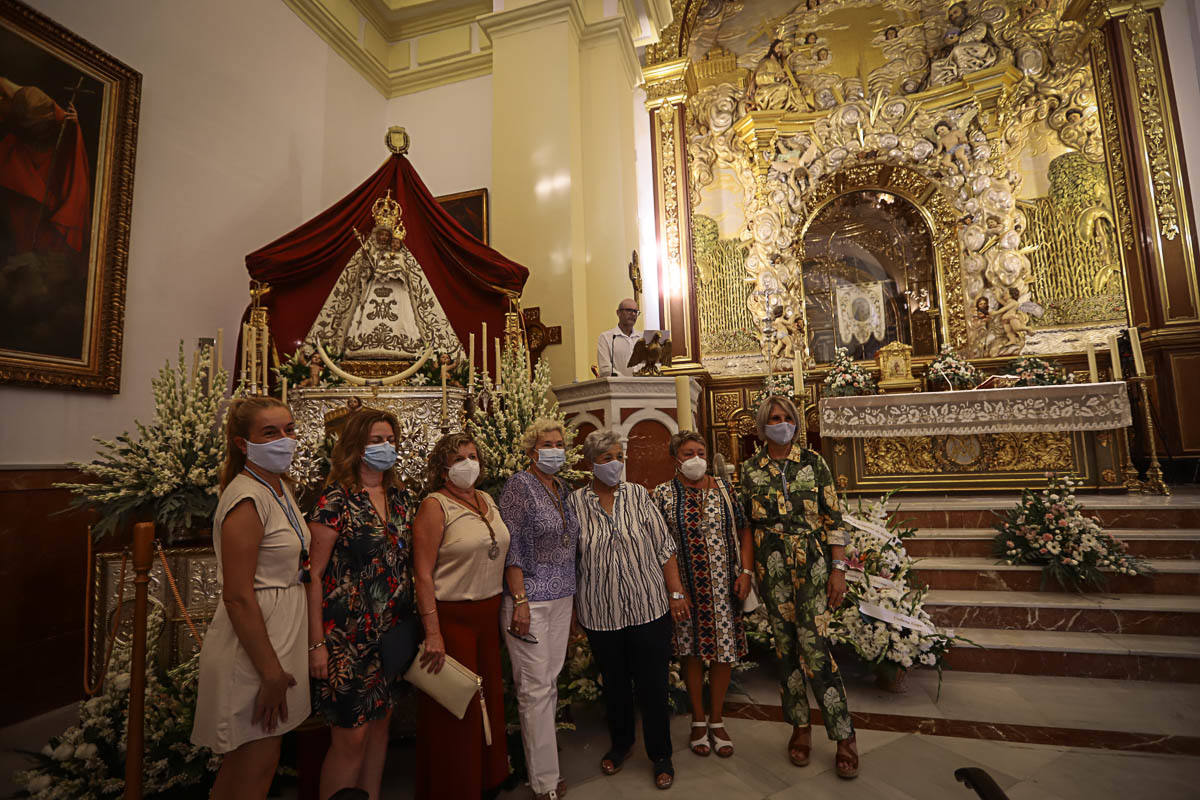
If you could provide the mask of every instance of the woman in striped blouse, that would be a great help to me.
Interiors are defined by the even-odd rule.
[[[674,780],[669,722],[668,668],[671,655],[672,621],[686,619],[691,607],[682,587],[676,560],[676,546],[664,520],[644,487],[621,480],[624,465],[620,436],[613,431],[595,431],[584,442],[584,456],[593,464],[593,481],[572,494],[568,501],[580,525],[576,598],[577,619],[585,631],[603,679],[603,692],[612,748],[601,758],[601,770],[607,775],[615,774],[629,755],[635,739],[634,708],[641,710],[645,751],[652,762],[655,785],[660,789],[669,789]]]

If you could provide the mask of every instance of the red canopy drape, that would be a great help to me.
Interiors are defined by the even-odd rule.
[[[339,202],[286,235],[245,257],[250,278],[271,284],[271,291],[263,298],[270,315],[271,336],[282,360],[290,356],[304,339],[341,272],[360,245],[352,230],[368,236],[373,226],[371,207],[389,188],[401,207],[407,235],[405,242],[422,269],[465,348],[469,331],[478,331],[483,320],[497,336],[503,329],[504,314],[509,308],[509,298],[520,295],[529,271],[468,234],[434,199],[409,161],[402,155],[392,155],[372,176]]]

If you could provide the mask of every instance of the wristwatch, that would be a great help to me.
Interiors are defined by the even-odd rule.
[[[847,565],[845,561],[840,559],[832,559],[832,568],[837,571],[841,571],[843,572],[847,571]]]
[[[670,592],[670,599],[675,600],[685,600],[686,598],[684,594],[679,592]]]

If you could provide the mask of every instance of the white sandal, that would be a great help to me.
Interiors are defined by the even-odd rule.
[[[691,725],[693,736],[689,744],[690,749],[698,756],[706,757],[710,754],[712,749],[709,741],[710,735],[707,721],[697,722],[693,721]],[[694,737],[694,733],[699,727],[703,732],[699,738]],[[703,752],[697,750],[699,746],[707,749]]]
[[[711,751],[716,753],[717,757],[726,758],[730,757],[734,754],[734,750],[732,741],[717,735],[713,732],[713,728],[724,728],[724,722],[722,721],[713,727],[712,723],[708,725],[708,734],[712,744]],[[721,752],[728,747],[728,752]]]

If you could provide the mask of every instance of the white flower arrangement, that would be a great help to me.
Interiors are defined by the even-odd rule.
[[[115,648],[101,693],[79,704],[79,722],[51,740],[37,753],[25,753],[35,765],[14,775],[14,782],[24,789],[22,796],[45,800],[105,800],[123,797],[131,656],[128,646]],[[221,758],[207,749],[191,745],[190,738],[194,715],[198,664],[198,656],[169,672],[161,670],[154,656],[157,642],[164,629],[161,609],[153,606],[147,620],[148,639],[146,672],[144,797],[156,799],[206,797]]]
[[[866,395],[873,395],[879,392],[875,381],[868,371],[856,363],[845,348],[836,348],[834,355],[834,360],[824,381],[824,395],[832,397]]]
[[[958,355],[951,345],[943,345],[940,355],[929,364],[926,371],[927,382],[933,387],[943,383],[951,389],[968,389],[973,388],[981,382],[981,376],[978,370],[966,359]]]
[[[1129,576],[1151,572],[1145,561],[1130,555],[1125,542],[1103,531],[1097,518],[1085,516],[1075,494],[1075,483],[1072,479],[1047,473],[1048,486],[1040,492],[1024,489],[1019,503],[996,525],[997,533],[992,545],[996,556],[1006,563],[1040,565],[1043,569],[1043,586],[1051,577],[1064,588],[1081,591],[1086,587],[1103,589],[1107,583],[1106,571]]]
[[[785,396],[796,403],[794,376],[790,373],[771,374],[764,378],[762,388],[756,392],[753,403],[756,408],[769,396]]]
[[[66,488],[76,495],[71,506],[95,509],[99,516],[92,529],[97,540],[137,516],[148,516],[165,528],[169,537],[208,522],[216,508],[219,472],[224,455],[223,410],[228,374],[225,370],[217,371],[210,386],[204,370],[188,369],[181,340],[176,368],[168,362],[151,382],[155,404],[153,423],[145,425],[135,420],[136,440],[127,432],[110,441],[95,437],[99,447],[97,458],[91,462],[70,464],[97,480],[90,483],[57,483],[55,488]],[[210,351],[206,346],[193,360],[207,365]]]

